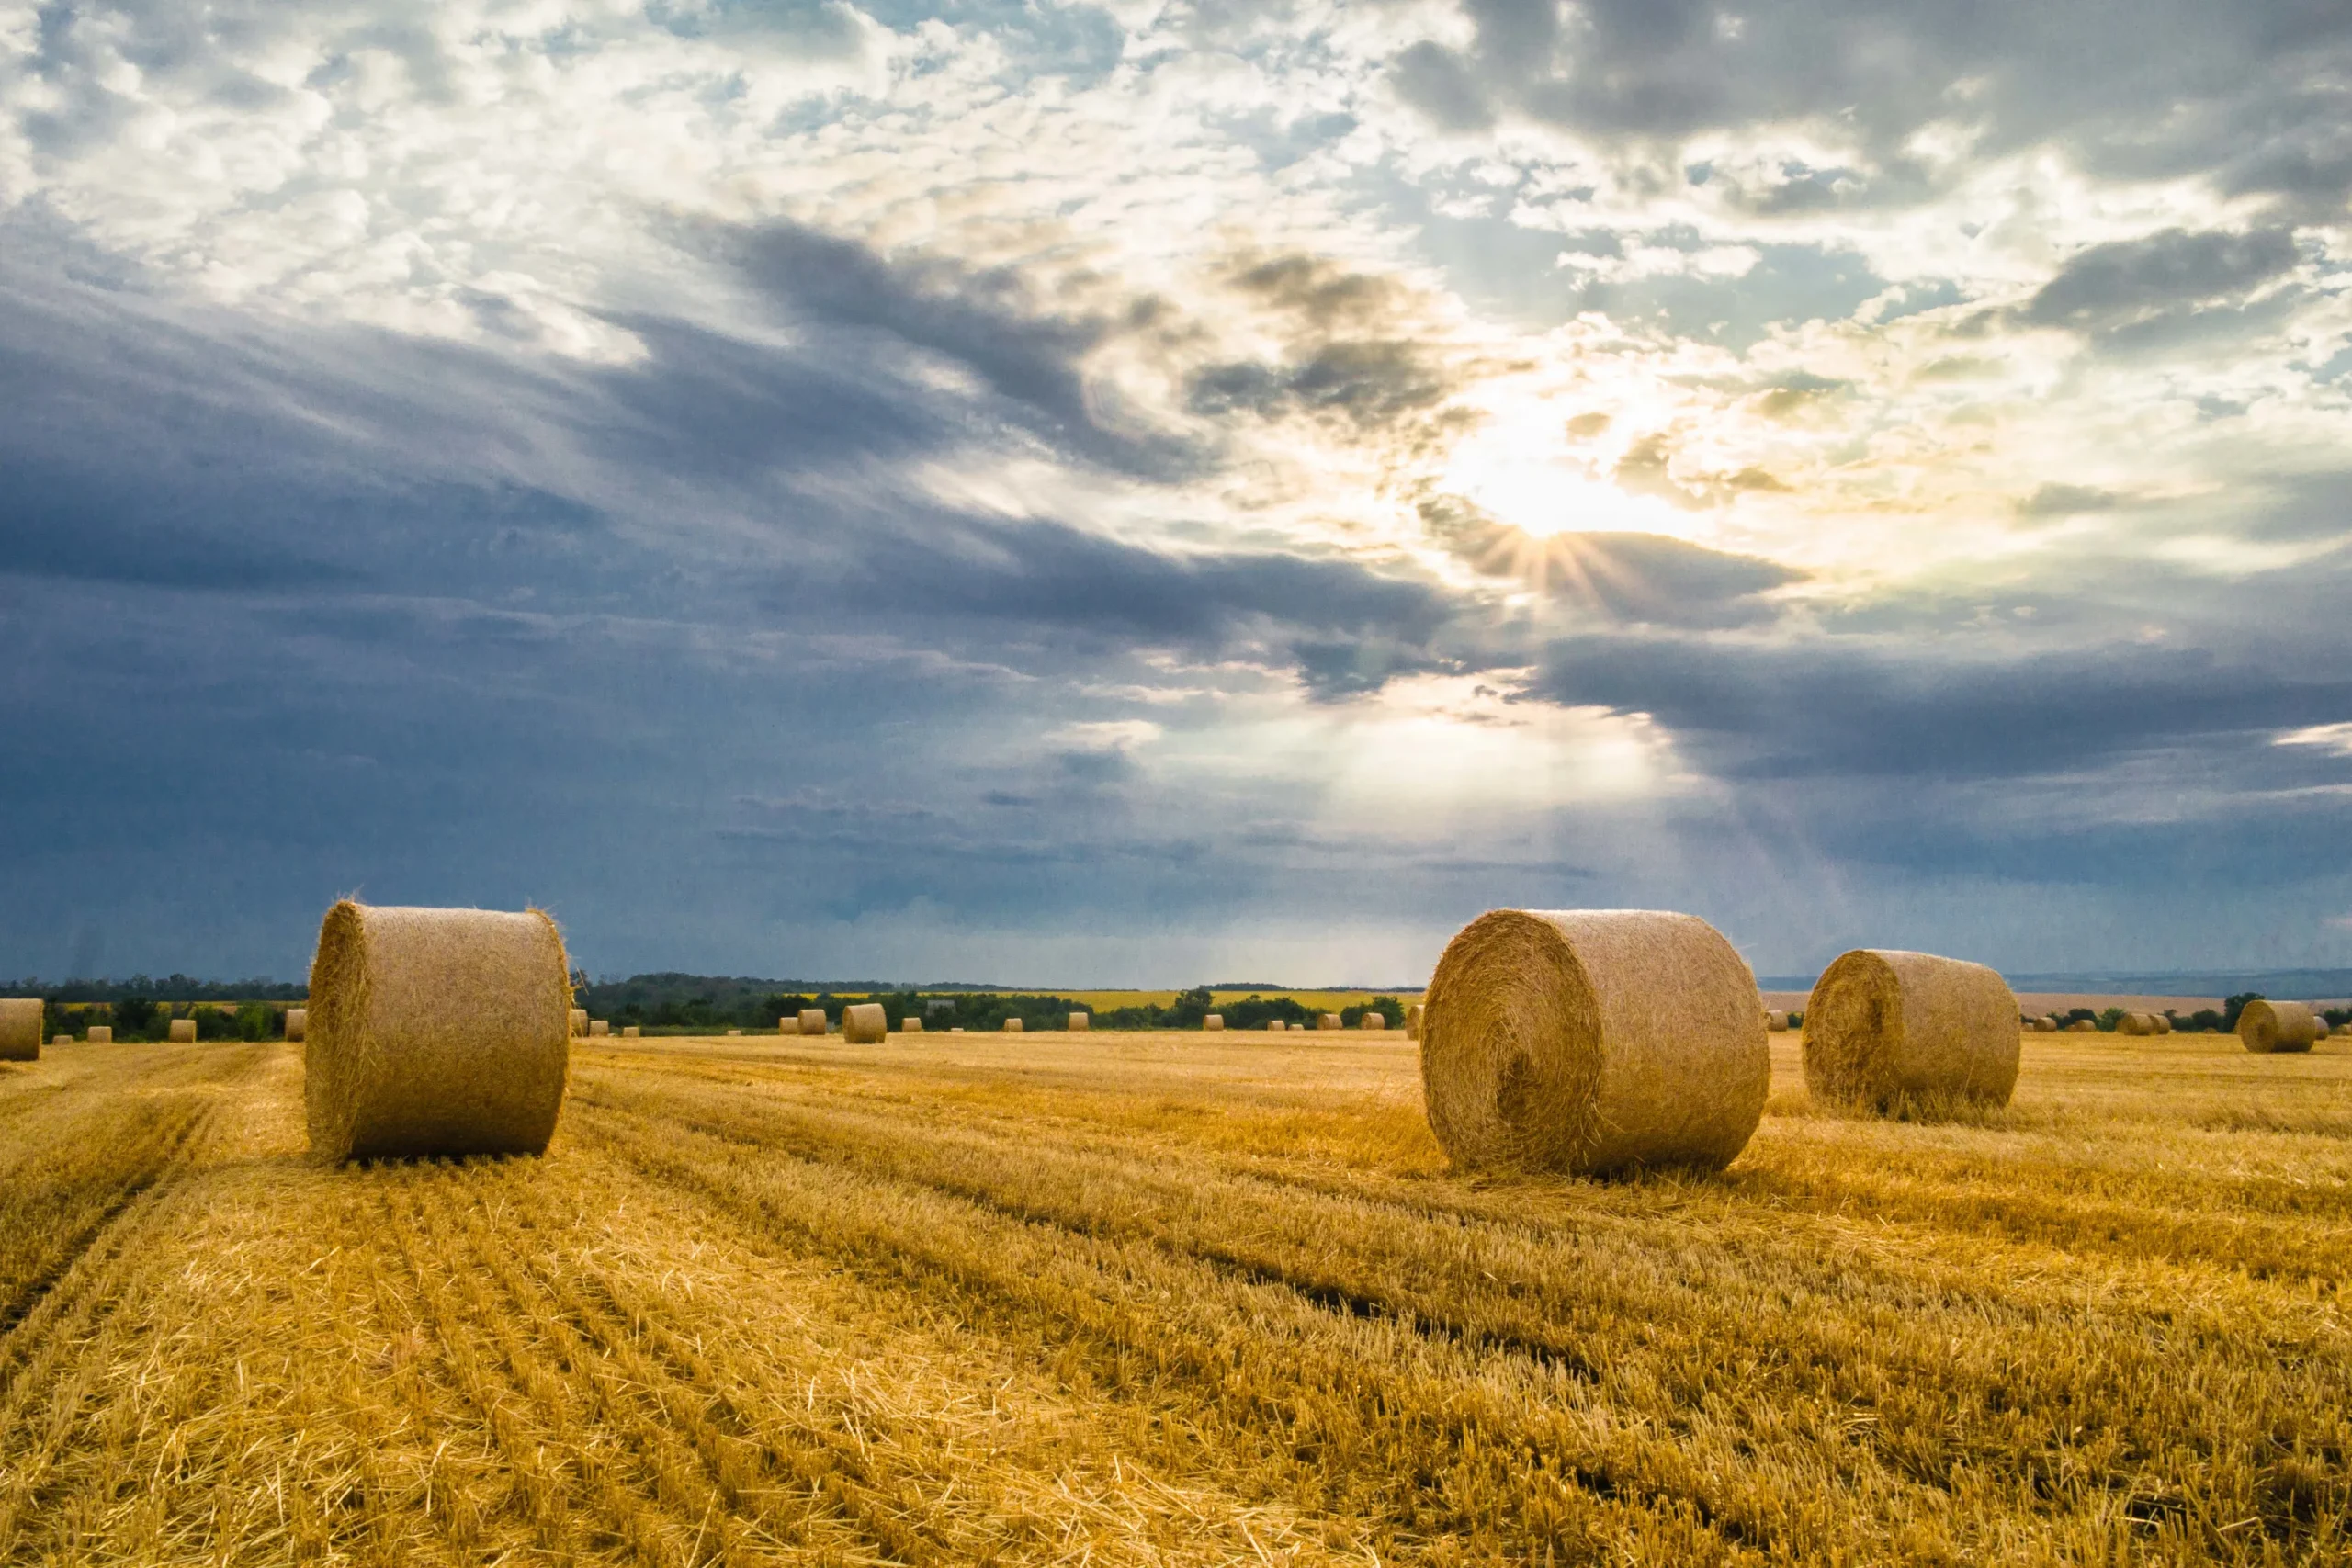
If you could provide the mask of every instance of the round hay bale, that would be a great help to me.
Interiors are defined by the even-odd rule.
[[[1385,1030],[1389,1027],[1386,1016],[1381,1011],[1369,1009],[1360,1016],[1359,1027],[1367,1031]]]
[[[169,1043],[194,1043],[197,1039],[197,1023],[193,1018],[176,1018],[169,1021],[167,1033]]]
[[[53,1046],[63,1046],[73,1044],[74,1036],[67,1032],[58,1032],[51,1037],[50,1043]]]
[[[356,1157],[544,1152],[558,1122],[568,1077],[571,998],[568,960],[559,929],[546,912],[368,907],[344,899],[324,917],[311,977],[311,1009],[319,1018],[305,1044],[305,1098],[313,1152],[336,1163]]]
[[[1817,980],[1806,1006],[1803,1064],[1809,1091],[1817,1098],[1883,1110],[1907,1097],[1950,1097],[1982,1104],[2005,1105],[2012,1095],[2021,1058],[2016,998],[2004,979],[1988,966],[1935,955],[1894,950],[1854,950],[1835,960]]]
[[[2093,1033],[2098,1032],[2096,1023],[2089,1020],[2079,1020],[2064,1026],[2064,1032]]]
[[[1343,1027],[1340,1015],[1335,1012],[1320,1014],[1317,1026],[1321,1030],[1337,1030]]]
[[[1073,1011],[1069,1015],[1068,1031],[1075,1032],[1091,1031],[1091,1014],[1083,1011]]]
[[[2127,1012],[2118,1021],[2115,1032],[2122,1035],[2138,1036],[2152,1032],[2145,1013]]]
[[[586,1010],[576,1008],[571,1010],[570,1018],[571,1032],[574,1037],[583,1037],[586,1033],[589,1021]]]
[[[2308,1052],[2316,1041],[2318,1020],[2310,1008],[2301,1003],[2257,999],[2248,1002],[2240,1015],[2235,1031],[2245,1051],[2256,1054],[2286,1054]]]
[[[1221,1032],[1225,1026],[1224,1020],[1221,1014],[1212,1013],[1204,1016],[1203,1025],[1205,1032]]]
[[[0,998],[0,1061],[34,1061],[39,1059],[41,1045],[44,1003],[40,998]]]
[[[639,1025],[625,1025],[621,1032],[621,1037],[625,1039],[637,1039],[641,1037],[641,1030]]]
[[[300,1043],[306,1040],[308,1010],[304,1008],[288,1008],[284,1016],[285,1039],[290,1043]],[[584,1021],[584,1012],[578,1015]]]
[[[726,1031],[726,1034],[729,1037],[741,1036],[742,1032],[741,1029],[738,1028],[731,1028]]]
[[[821,1008],[801,1009],[798,1014],[798,1031],[801,1034],[823,1036],[829,1031],[829,1021],[827,1015]]]
[[[1272,1019],[1265,1025],[1267,1032],[1283,1032],[1287,1026],[1285,1021],[1279,1019]]]
[[[887,1035],[887,1013],[883,1004],[870,1003],[852,1004],[844,1008],[842,1015],[842,1037],[845,1043],[872,1043],[883,1042]]]
[[[608,1038],[610,1029],[609,1021],[598,1019],[591,1021],[588,1027],[589,1036],[593,1038]]]
[[[1417,1041],[1421,1037],[1424,1011],[1423,1004],[1409,1004],[1406,1010],[1405,1029],[1410,1038]]]
[[[1003,1032],[1022,1032],[1024,1029],[1024,1021],[1017,1015],[1004,1019],[1001,1028]]]
[[[1768,1010],[1766,1017],[1768,1032],[1786,1032],[1790,1027],[1789,1013],[1785,1010]]]
[[[113,1032],[110,1025],[93,1024],[89,1026],[86,1032],[87,1042],[94,1044],[111,1044],[113,1041]]]
[[[922,1032],[923,1029],[923,1019],[918,1015],[906,1015],[901,1018],[900,1032],[904,1033],[911,1033]]]
[[[2173,1020],[2168,1014],[2157,1013],[2151,1015],[2154,1033],[2161,1036],[2171,1034],[2174,1031]]]
[[[1429,1119],[1439,1140],[1455,1163],[1591,1174],[1663,1163],[1720,1168],[1741,1152],[1760,1121],[1771,1070],[1762,1010],[1749,968],[1721,932],[1695,916],[1653,911],[1535,911],[1499,909],[1482,915],[1456,934],[1441,958],[1425,994],[1420,1057]]]
[[[949,1031],[950,1034],[966,1032],[966,1029],[962,1026],[951,1026]]]

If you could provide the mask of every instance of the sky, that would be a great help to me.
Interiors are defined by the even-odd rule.
[[[550,908],[582,968],[1076,986],[1417,982],[1460,925],[1491,907],[1683,908],[1714,921],[1762,974],[1804,974],[1854,945],[1928,949],[2023,971],[2352,964],[2352,11],[2335,0],[1314,2],[609,3],[0,3],[0,975],[300,975],[331,900]]]

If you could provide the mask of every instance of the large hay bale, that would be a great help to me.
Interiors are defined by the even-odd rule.
[[[842,1037],[845,1043],[872,1043],[884,1042],[888,1032],[886,1009],[882,1003],[863,1003],[845,1006],[842,1015]]]
[[[2317,1017],[2309,1007],[2301,1003],[2259,999],[2247,1002],[2237,1021],[2236,1033],[2246,1051],[2256,1054],[2286,1054],[2308,1052],[2317,1039]]]
[[[35,1061],[40,1057],[43,1028],[44,1004],[40,998],[0,999],[0,1061]]]
[[[610,1030],[609,1021],[599,1019],[590,1021],[588,1031],[589,1036],[593,1038],[608,1038]]]
[[[568,959],[556,923],[543,911],[367,907],[344,899],[325,915],[311,975],[311,1010],[319,1016],[306,1043],[305,1088],[310,1137],[314,1153],[337,1162],[356,1157],[544,1152],[557,1123],[568,1076],[571,997]]]
[[[284,1018],[285,1038],[288,1043],[302,1043],[306,1040],[308,1010],[304,1008],[288,1008]],[[584,1021],[584,1012],[580,1015]]]
[[[1761,1006],[1749,968],[1721,932],[1695,916],[1653,911],[1534,911],[1498,908],[1470,922],[1448,944],[1425,993],[1419,1056],[1431,1129],[1455,1163],[1589,1174],[1664,1163],[1720,1168],[1741,1152],[1760,1121],[1771,1067]]]
[[[2007,1104],[2013,1091],[2020,1061],[2018,1001],[1999,974],[1980,964],[1900,950],[1854,950],[1835,960],[1817,980],[1804,1010],[1804,1067],[1808,1089],[1816,1098],[1885,1111],[1905,1099],[1953,1099],[1982,1104]]]
[[[111,1044],[113,1041],[113,1032],[110,1025],[93,1024],[89,1026],[86,1032],[86,1042],[95,1044]]]
[[[801,1034],[821,1036],[827,1034],[829,1028],[829,1021],[824,1010],[818,1008],[801,1009],[798,1014],[798,1030]]]
[[[194,1043],[198,1037],[197,1022],[193,1018],[177,1018],[168,1021],[167,1036],[169,1043]]]
[[[918,1015],[904,1015],[901,1020],[900,1030],[901,1033],[911,1033],[922,1032],[923,1029],[923,1019]]]
[[[1024,1021],[1021,1017],[1013,1016],[1004,1019],[1001,1028],[1003,1032],[1022,1032],[1024,1029]]]
[[[1223,1031],[1225,1024],[1221,1014],[1212,1013],[1204,1016],[1203,1025],[1204,1031],[1216,1032]]]
[[[1073,1011],[1069,1015],[1068,1025],[1069,1032],[1091,1032],[1091,1014],[1084,1011]]]
[[[571,1034],[575,1037],[582,1037],[586,1034],[589,1019],[585,1009],[573,1008],[570,1014],[570,1026]]]

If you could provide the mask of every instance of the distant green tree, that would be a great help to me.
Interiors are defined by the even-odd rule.
[[[2126,1015],[2126,1010],[2119,1006],[2112,1006],[2095,1015],[2095,1022],[2101,1032],[2114,1032]]]
[[[2262,992],[2248,992],[2231,996],[2225,999],[2222,1019],[2221,1028],[2223,1032],[2234,1032],[2245,1005],[2253,1000],[2267,999]]]

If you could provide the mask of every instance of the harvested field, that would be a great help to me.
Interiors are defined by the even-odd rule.
[[[64,1046],[0,1072],[0,1562],[1177,1563],[2334,1562],[2351,1554],[2352,1052],[2256,1058],[2228,1039],[2031,1036],[2014,1103],[1949,1124],[1890,1122],[1821,1111],[1804,1096],[1795,1035],[1774,1036],[1772,1092],[1761,1129],[1728,1171],[1617,1180],[1467,1180],[1449,1174],[1421,1116],[1414,1047],[1394,1035],[926,1035],[919,1045],[775,1037],[576,1044],[571,1099],[548,1156],[322,1168],[305,1158],[299,1046]]]

